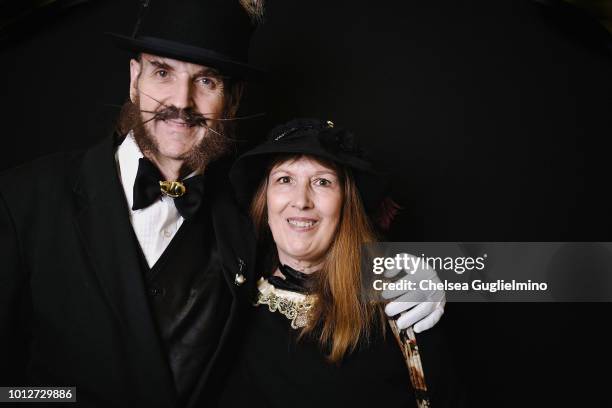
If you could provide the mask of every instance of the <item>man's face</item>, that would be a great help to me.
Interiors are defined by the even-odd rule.
[[[139,105],[150,154],[160,161],[175,161],[184,162],[190,155],[204,144],[211,131],[206,126],[212,126],[211,121],[204,122],[204,126],[196,125],[188,120],[182,113],[173,117],[155,115],[169,108],[175,108],[180,112],[190,112],[202,114],[207,118],[219,118],[223,109],[224,92],[222,79],[215,70],[204,66],[143,53],[141,61],[131,60],[130,65],[131,80],[130,85],[130,99]]]

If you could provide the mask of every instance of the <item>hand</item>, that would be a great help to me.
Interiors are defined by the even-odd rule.
[[[406,288],[409,282],[413,282],[414,290],[404,289],[385,290],[382,294],[383,299],[395,299],[386,305],[385,313],[390,317],[402,314],[396,321],[399,329],[404,329],[414,325],[413,329],[417,333],[430,329],[438,322],[443,314],[446,301],[445,292],[441,290],[425,288],[418,286],[421,281],[431,281],[434,285],[441,282],[435,269],[419,261],[414,255],[406,254],[408,258],[414,260],[411,265],[416,266],[408,270],[400,269],[387,269],[383,275],[387,278],[392,278],[401,275],[395,282],[402,283]]]

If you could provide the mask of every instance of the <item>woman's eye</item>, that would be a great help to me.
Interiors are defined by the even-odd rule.
[[[332,184],[333,183],[329,180],[327,179],[321,178],[316,180],[315,179],[315,184],[321,186],[328,186]]]
[[[290,178],[287,176],[282,176],[277,179],[277,182],[280,184],[285,184],[290,182]]]

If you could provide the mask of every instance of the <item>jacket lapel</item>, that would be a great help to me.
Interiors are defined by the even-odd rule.
[[[74,190],[81,204],[75,219],[76,226],[80,233],[98,279],[110,307],[120,323],[122,340],[132,373],[132,377],[139,390],[135,398],[141,401],[147,401],[149,406],[173,406],[177,398],[171,372],[161,344],[149,306],[139,260],[139,249],[129,219],[129,212],[119,178],[114,157],[115,146],[112,138],[108,138],[85,154]]]
[[[213,200],[212,215],[216,238],[222,255],[225,277],[234,297],[241,302],[252,301],[253,291],[256,287],[255,274],[255,242],[254,230],[249,219],[238,207],[228,191],[217,191]]]
[[[218,347],[206,369],[202,374],[195,387],[187,406],[195,408],[202,405],[204,399],[208,401],[209,396],[219,391],[218,387],[230,368],[225,358],[231,352],[231,347],[237,346],[241,337],[238,332],[246,323],[244,318],[247,313],[245,309],[251,306],[256,287],[255,260],[255,250],[256,242],[252,225],[249,219],[238,207],[231,193],[228,188],[227,173],[207,175],[209,181],[211,176],[216,180],[214,189],[209,190],[211,195],[211,206],[213,226],[217,243],[223,263],[223,274],[233,298],[230,312],[220,338]],[[241,282],[236,278],[240,276],[245,279]],[[222,183],[223,187],[219,188]]]

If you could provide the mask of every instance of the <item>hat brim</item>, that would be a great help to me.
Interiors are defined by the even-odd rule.
[[[226,56],[207,49],[192,46],[172,41],[148,37],[144,38],[136,38],[114,33],[106,33],[117,47],[126,50],[136,52],[144,52],[188,62],[207,66],[218,69],[224,74],[228,74],[243,79],[254,81],[262,80],[265,76],[265,72],[257,67],[234,60]]]
[[[333,162],[350,169],[352,173],[360,196],[367,212],[374,211],[382,198],[388,192],[389,186],[386,174],[374,170],[367,161],[360,165],[354,162],[346,163],[341,161],[335,156],[315,147],[311,149],[300,146],[285,146],[281,147],[268,144],[263,144],[239,157],[231,168],[229,176],[237,199],[244,207],[248,208],[257,188],[265,176],[266,168],[273,156],[288,154],[299,154],[321,158]]]

